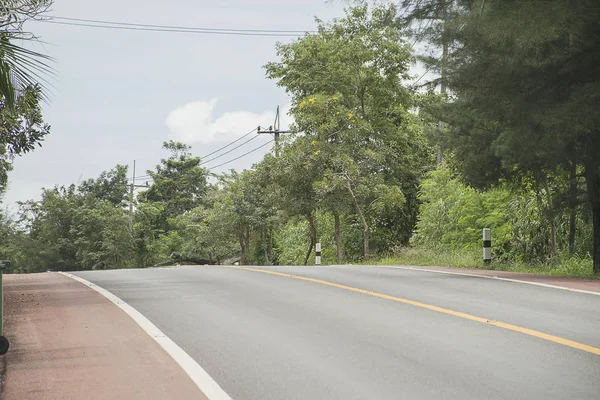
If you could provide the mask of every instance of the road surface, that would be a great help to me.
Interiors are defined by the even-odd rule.
[[[196,360],[231,397],[238,400],[327,399],[529,399],[600,399],[600,296],[504,281],[395,268],[349,266],[345,267],[274,267],[255,270],[221,267],[187,267],[158,269],[82,272],[77,275],[105,288],[138,310]]]

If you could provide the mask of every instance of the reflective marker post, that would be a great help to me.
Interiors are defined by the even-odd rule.
[[[483,259],[485,264],[487,264],[491,263],[492,256],[491,249],[491,230],[488,228],[484,228],[483,231]]]
[[[5,260],[0,260],[0,355],[6,354],[9,348],[9,343],[7,339],[3,335],[3,305],[4,301],[3,296],[3,281],[2,277],[3,271],[5,267],[9,262]]]
[[[321,243],[316,243],[315,250],[315,265],[321,265]]]

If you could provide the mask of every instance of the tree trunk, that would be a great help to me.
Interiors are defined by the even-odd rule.
[[[600,166],[597,160],[592,156],[587,159],[585,163],[585,168],[587,188],[588,196],[590,201],[593,218],[593,270],[596,275],[600,275]]]
[[[344,263],[343,256],[343,252],[341,232],[341,228],[340,217],[338,213],[334,213],[335,227],[335,239],[337,251],[337,263],[340,265]]]
[[[308,249],[308,253],[307,251],[306,256],[304,259],[304,265],[308,265],[308,259],[309,259],[312,252],[312,250],[317,242],[317,228],[316,228],[314,216],[312,214],[308,214],[306,217],[307,221],[308,219],[308,224],[310,239],[310,246]]]
[[[250,260],[249,259],[249,245],[250,233],[248,228],[242,228],[241,233],[240,231],[239,239],[241,250],[240,264],[243,265],[248,265]]]
[[[268,255],[269,265],[273,265],[274,262],[273,257],[273,228],[272,223],[269,227],[269,238],[268,251]]]
[[[571,255],[575,255],[575,245],[576,227],[577,205],[577,179],[576,175],[577,171],[577,163],[573,161],[570,166],[570,174],[569,179],[570,183],[569,190],[569,205],[570,209],[569,222],[569,252]]]
[[[369,236],[370,230],[369,226],[351,187],[351,185],[348,181],[347,187],[349,191],[352,198],[355,210],[360,219],[363,226],[363,250],[364,258],[366,261],[369,257]]]
[[[245,244],[246,252],[246,265],[249,265],[250,263],[250,228],[246,228]]]
[[[266,229],[265,227],[261,227],[261,248],[262,248],[265,259],[265,265],[270,265],[269,254],[267,239],[267,234]]]
[[[306,266],[317,240],[317,236],[316,227],[313,215],[308,213],[307,218],[309,224],[310,242],[310,246],[307,253],[304,261],[304,265]]]
[[[240,247],[241,248],[240,263],[241,265],[245,265],[246,259],[245,255],[246,253],[244,235],[244,230],[242,230],[238,235]]]
[[[368,260],[370,256],[369,251],[370,230],[368,226],[366,226],[363,231],[363,244],[364,260]]]
[[[440,92],[445,101],[447,98],[447,71],[449,47],[449,41],[447,32],[448,14],[448,6],[445,2],[443,5],[442,40],[442,46],[441,69],[441,81]],[[443,145],[440,141],[436,158],[436,164],[437,168],[441,168],[444,158],[444,152]],[[441,133],[444,128],[444,124],[440,122],[438,125]]]

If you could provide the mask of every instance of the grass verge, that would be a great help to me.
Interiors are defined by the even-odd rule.
[[[599,275],[594,275],[592,262],[591,258],[562,256],[552,262],[531,264],[515,261],[495,261],[487,265],[483,264],[480,252],[471,251],[457,252],[427,250],[419,248],[404,248],[391,255],[367,263],[373,265],[397,265],[430,266],[485,269],[564,277],[591,279],[600,279]]]

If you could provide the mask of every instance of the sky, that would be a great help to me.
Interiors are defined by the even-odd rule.
[[[136,159],[136,175],[143,175],[168,155],[160,146],[167,140],[181,141],[192,146],[192,153],[197,156],[206,155],[238,138],[259,125],[272,126],[277,105],[285,111],[290,101],[284,90],[265,77],[264,64],[276,60],[275,45],[277,41],[288,42],[294,38],[212,35],[162,32],[128,31],[59,25],[41,22],[28,22],[24,28],[39,36],[43,42],[35,48],[51,56],[57,77],[51,78],[50,101],[44,105],[44,120],[51,125],[51,133],[40,148],[15,160],[13,171],[9,173],[9,187],[3,201],[9,212],[16,212],[16,201],[40,198],[41,189],[74,183],[97,176],[119,164],[132,165]],[[343,1],[327,2],[323,0],[221,0],[217,1],[191,0],[139,0],[90,2],[78,0],[56,0],[49,14],[53,16],[135,23],[217,28],[296,30],[312,30],[316,28],[315,16],[327,20],[343,15]],[[233,168],[239,170],[250,167],[273,148],[270,144],[253,153],[212,171],[219,172]],[[261,135],[255,140],[205,165],[210,168],[243,154],[271,140],[270,135]],[[282,129],[291,121],[283,112]]]

